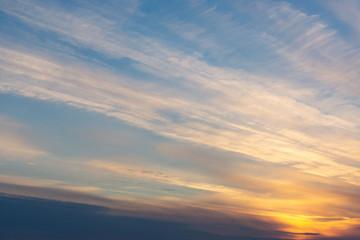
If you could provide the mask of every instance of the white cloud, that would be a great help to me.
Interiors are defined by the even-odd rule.
[[[73,106],[99,112],[125,121],[133,125],[150,130],[158,134],[180,140],[250,155],[260,160],[287,163],[303,163],[300,168],[322,175],[331,176],[346,172],[355,182],[358,174],[354,167],[339,164],[334,160],[344,157],[355,160],[359,153],[360,139],[353,134],[359,132],[359,126],[354,121],[360,114],[358,106],[341,95],[334,95],[316,103],[319,99],[323,99],[321,92],[311,88],[311,84],[302,83],[298,80],[309,76],[313,78],[310,82],[322,81],[322,89],[328,88],[327,82],[331,82],[351,93],[357,89],[355,83],[358,70],[346,58],[352,49],[348,46],[314,16],[309,16],[286,5],[278,4],[274,7],[263,9],[275,23],[268,33],[280,53],[294,65],[297,71],[294,75],[297,81],[286,78],[282,79],[267,77],[238,69],[215,66],[201,60],[195,55],[189,55],[164,43],[164,41],[137,33],[116,28],[114,21],[90,10],[68,13],[63,9],[53,6],[51,13],[41,5],[30,8],[19,7],[30,3],[26,1],[19,5],[8,2],[4,11],[23,20],[32,26],[54,32],[66,41],[79,46],[90,48],[106,56],[117,59],[127,57],[139,63],[138,68],[171,84],[165,86],[154,81],[142,85],[134,79],[129,78],[91,64],[72,59],[59,55],[56,59],[45,56],[37,51],[23,51],[1,47],[2,79],[0,90],[51,101],[61,101]],[[340,99],[346,107],[340,114],[332,104]],[[170,111],[176,113],[180,121],[176,121],[165,113]],[[176,89],[174,82],[186,90]],[[338,146],[339,139],[347,145]],[[319,162],[318,168],[312,167]]]
[[[281,3],[274,6],[266,6],[269,10],[268,18],[274,21],[272,22],[267,33],[274,43],[278,52],[288,60],[294,67],[298,76],[309,77],[315,81],[322,81],[337,90],[356,97],[360,96],[359,82],[360,70],[359,72],[360,56],[359,51],[351,43],[346,41],[335,29],[331,29],[328,25],[321,20],[320,16],[312,15],[308,15],[298,10],[291,8],[290,4],[286,3]]]

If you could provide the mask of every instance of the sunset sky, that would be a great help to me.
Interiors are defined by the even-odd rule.
[[[268,0],[221,1],[193,0],[106,0],[0,0],[0,238],[9,239],[204,239],[209,240],[360,239],[360,0],[296,0],[292,1]]]

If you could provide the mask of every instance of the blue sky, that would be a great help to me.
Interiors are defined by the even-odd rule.
[[[360,77],[360,27],[360,3],[356,1],[211,1],[199,0],[177,1],[54,1],[0,0],[0,180],[2,193],[103,206],[118,214],[191,224],[194,229],[224,235],[285,239],[326,239],[359,236],[359,211],[358,207],[360,166]]]

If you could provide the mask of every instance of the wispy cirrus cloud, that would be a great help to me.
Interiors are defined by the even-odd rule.
[[[270,29],[267,33],[274,42],[279,53],[285,57],[303,77],[307,76],[316,81],[324,81],[338,90],[348,92],[346,93],[359,98],[358,80],[359,72],[358,67],[360,59],[358,49],[344,39],[318,16],[314,15],[309,15],[293,8],[287,2],[270,7],[267,16],[271,22]],[[346,5],[351,5],[349,1]]]
[[[3,50],[5,54],[3,61],[7,64],[11,63],[11,67],[3,67],[3,74],[10,74],[9,82],[3,81],[2,87],[4,91],[18,92],[26,96],[47,100],[66,102],[71,105],[104,113],[110,116],[114,116],[130,123],[168,136],[234,151],[238,151],[265,160],[272,160],[263,156],[274,150],[270,143],[276,141],[279,148],[278,162],[282,154],[286,159],[286,151],[280,150],[287,147],[300,151],[299,147],[294,146],[294,141],[299,141],[305,145],[309,145],[314,140],[295,129],[304,127],[295,119],[302,117],[311,126],[312,121],[316,125],[321,119],[321,128],[332,127],[344,129],[354,129],[354,123],[349,122],[333,116],[326,115],[311,107],[297,102],[288,97],[279,96],[258,84],[243,82],[230,82],[223,85],[216,83],[220,96],[229,95],[225,98],[209,97],[215,105],[209,106],[203,103],[183,98],[167,96],[166,89],[149,93],[149,89],[129,87],[130,79],[125,77],[120,78],[113,74],[81,68],[77,68],[9,50]],[[272,129],[279,120],[289,129],[277,129],[275,134]],[[30,87],[24,87],[24,73],[33,81]],[[245,94],[239,99],[235,98],[238,92],[234,91],[235,87]],[[267,124],[250,122],[262,118],[267,119]],[[254,148],[254,142],[262,142],[263,149]],[[172,119],[171,112],[179,114],[179,121]],[[97,80],[105,77],[108,81],[98,85]],[[233,102],[224,110],[216,106],[223,106],[229,102]],[[241,117],[249,120],[237,122],[231,121]],[[302,154],[306,153],[310,155],[318,154],[305,149]],[[245,93],[239,85],[251,89]],[[246,137],[247,141],[236,140],[240,136]],[[291,113],[284,117],[280,116],[283,111]],[[301,161],[296,156],[292,155],[293,161]],[[243,102],[247,104],[242,107],[235,107]],[[209,138],[215,139],[211,143],[205,140]],[[125,85],[119,85],[117,81],[125,82]],[[275,117],[275,111],[279,111],[279,117]],[[87,86],[87,91],[83,92],[84,86]],[[266,106],[259,104],[267,102]],[[212,126],[218,126],[221,130],[215,128]],[[46,73],[41,69],[47,68]],[[320,157],[326,160],[327,156]],[[225,116],[230,112],[229,117]],[[283,106],[280,110],[278,106]],[[192,106],[191,110],[188,106]]]
[[[331,10],[336,16],[339,19],[349,26],[351,28],[351,32],[350,35],[357,36],[358,39],[360,31],[358,24],[357,26],[357,22],[360,20],[360,16],[358,11],[360,8],[359,2],[351,0],[347,1],[340,5],[340,3],[336,1],[328,1],[324,3],[323,4],[323,5]]]
[[[352,166],[340,164],[334,159],[345,158],[354,160],[360,140],[351,133],[360,131],[354,120],[360,114],[356,102],[337,95],[321,99],[324,94],[313,89],[307,84],[301,87],[298,82],[291,83],[285,79],[270,78],[237,69],[215,66],[170,46],[156,38],[149,37],[136,32],[115,28],[115,22],[103,15],[95,13],[91,8],[74,10],[73,14],[68,14],[60,6],[50,6],[57,10],[49,17],[47,9],[39,5],[32,10],[20,6],[34,4],[26,1],[19,3],[8,3],[5,12],[21,19],[31,26],[56,33],[70,43],[87,47],[112,58],[119,59],[126,57],[136,62],[135,67],[165,81],[170,81],[168,87],[164,87],[155,82],[151,82],[142,86],[131,78],[118,76],[100,69],[83,67],[75,68],[66,63],[37,57],[34,53],[24,53],[3,48],[4,78],[10,81],[3,81],[2,91],[13,92],[46,100],[62,101],[75,106],[104,113],[165,136],[247,154],[266,161],[289,162],[302,162],[302,169],[318,174],[335,175],[346,172],[356,178],[356,170],[351,170]],[[317,80],[326,79],[337,82],[348,89],[353,90],[357,87],[347,87],[338,81],[338,73],[344,76],[345,81],[355,82],[356,70],[349,64],[346,76],[342,72],[342,61],[333,59],[338,56],[344,58],[351,49],[332,32],[319,22],[315,16],[309,16],[291,8],[288,4],[273,4],[267,11],[268,17],[273,20],[272,27],[267,34],[273,37],[269,44],[276,42],[277,51],[285,56],[302,73],[296,78],[310,76]],[[347,107],[340,115],[331,103],[342,101]],[[347,142],[348,147],[339,149],[334,138]],[[326,140],[321,136],[330,129],[333,133]],[[31,79],[31,86],[24,85],[24,75]],[[313,168],[315,162],[323,163],[327,166],[317,166],[318,170]],[[321,52],[322,59],[311,53],[315,50]],[[229,24],[229,17],[225,17],[223,24]],[[173,84],[182,86],[184,90],[176,89]],[[322,105],[312,104],[320,98]],[[295,29],[302,30],[302,34],[295,33]],[[275,38],[283,34],[281,42]],[[263,12],[265,6],[258,5]],[[217,12],[215,7],[210,14]],[[335,70],[334,74],[327,73]],[[191,94],[186,93],[187,88]]]

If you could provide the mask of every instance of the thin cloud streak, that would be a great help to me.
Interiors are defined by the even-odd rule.
[[[136,126],[142,127],[164,135],[228,150],[241,152],[267,161],[272,159],[270,156],[277,152],[277,162],[287,158],[290,150],[292,161],[305,161],[304,156],[315,159],[320,159],[331,164],[331,157],[325,156],[320,151],[320,155],[312,150],[295,146],[300,144],[309,145],[309,141],[317,141],[297,131],[299,123],[295,119],[299,117],[313,117],[304,121],[309,124],[321,122],[321,129],[325,126],[351,130],[357,127],[352,123],[335,117],[322,114],[317,110],[286,97],[276,95],[260,85],[247,82],[242,82],[229,81],[224,84],[215,83],[220,96],[229,96],[225,98],[210,97],[215,106],[210,106],[197,102],[166,96],[166,88],[161,93],[151,92],[151,95],[144,92],[148,89],[133,89],[119,85],[116,81],[121,81],[128,85],[129,79],[119,77],[99,71],[95,72],[88,69],[74,69],[67,65],[62,65],[16,52],[3,49],[4,56],[2,60],[11,63],[11,67],[2,67],[10,76],[4,76],[11,81],[2,83],[2,92],[14,91],[23,95],[48,100],[66,102],[71,105],[104,113],[126,121]],[[252,125],[250,121],[261,119],[268,119],[267,125],[276,119],[282,121],[289,129],[280,129],[269,126],[258,124]],[[158,112],[163,109],[169,109],[180,114],[184,120],[181,124],[174,122]],[[246,122],[236,122],[226,119],[226,112],[230,112],[239,119],[250,119]],[[24,74],[28,75],[29,79],[33,79],[31,86],[23,88],[30,82],[25,82],[19,78],[20,74],[23,79]],[[294,113],[294,117],[290,114],[283,119],[274,116],[277,110],[280,117],[282,112]],[[238,98],[239,93],[235,89],[241,90],[243,86],[250,90],[250,97],[242,89],[243,96]],[[224,106],[230,102],[230,109],[219,112],[219,106]],[[215,73],[212,77],[219,78],[230,73],[221,72],[219,76]],[[97,79],[110,79],[101,85],[97,84]],[[246,102],[246,105],[238,108],[233,107]],[[350,151],[346,157],[352,157],[354,151]],[[238,142],[239,137],[248,140]],[[239,78],[234,75],[227,76],[235,79]],[[83,92],[84,83],[88,90]],[[355,140],[351,145],[360,143]],[[254,144],[263,146],[254,148]],[[298,151],[298,158],[293,154]],[[212,126],[220,127],[220,131]],[[332,145],[332,149],[336,150],[336,146]],[[278,109],[280,105],[285,109]],[[40,70],[46,68],[47,72]],[[311,145],[315,150],[317,146]],[[209,143],[209,138],[214,140]],[[330,151],[326,146],[326,152]],[[24,72],[25,68],[30,70]],[[191,110],[187,106],[192,106]]]
[[[32,145],[31,141],[28,139],[24,139],[22,132],[26,128],[19,123],[18,123],[4,116],[0,115],[0,133],[1,131],[0,140],[0,158],[5,160],[12,161],[16,159],[24,160],[28,160],[35,159],[38,157],[46,156],[48,154],[44,151]]]
[[[278,51],[282,54],[304,75],[309,74],[313,79],[333,83],[334,87],[353,95],[358,98],[360,91],[358,87],[358,78],[360,74],[358,67],[360,60],[359,51],[350,44],[347,43],[337,35],[336,31],[331,29],[325,24],[320,21],[317,16],[310,16],[292,8],[286,3],[270,9],[269,17],[275,22],[274,30],[269,33],[278,45]]]

